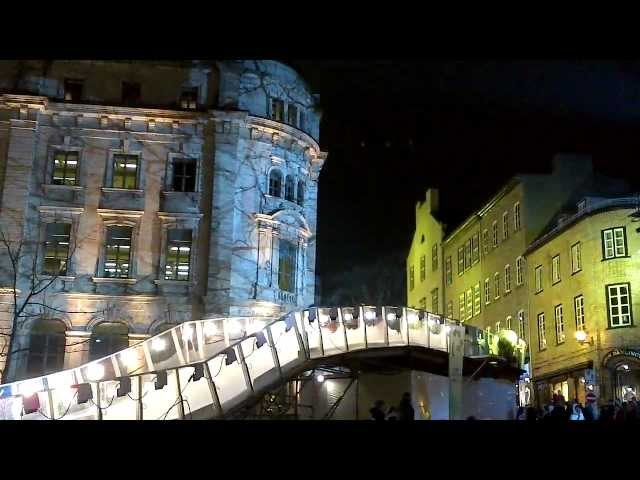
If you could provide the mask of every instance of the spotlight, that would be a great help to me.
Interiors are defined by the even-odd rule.
[[[387,314],[387,321],[392,321],[396,320],[396,314],[392,312]]]
[[[201,363],[194,365],[193,380],[194,382],[200,380],[204,375],[204,365]]]
[[[163,338],[155,338],[151,343],[151,349],[155,352],[159,352],[163,351],[166,347],[166,340]]]
[[[120,380],[119,385],[116,392],[117,397],[121,397],[131,392],[131,378],[129,377],[123,377],[118,380]]]
[[[99,363],[95,363],[89,365],[87,369],[87,379],[91,381],[98,381],[102,379],[105,373],[105,369],[103,365]]]
[[[261,348],[267,341],[265,336],[263,332],[260,331],[255,333],[256,343],[256,348]]]
[[[316,377],[316,381],[320,382],[318,383],[323,383],[325,379],[324,375],[322,374],[317,374]]]
[[[167,372],[165,371],[161,371],[157,373],[155,383],[155,390],[160,390],[166,386],[167,384]]]
[[[73,387],[77,388],[77,404],[85,404],[88,400],[93,399],[93,391],[89,383],[82,383]]]
[[[419,318],[415,313],[409,313],[407,317],[408,321],[410,325],[415,325],[417,322]]]
[[[575,334],[576,340],[581,343],[585,342],[587,338],[587,335],[585,331],[583,330],[579,330],[575,332]]]

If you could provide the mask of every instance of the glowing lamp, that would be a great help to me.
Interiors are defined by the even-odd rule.
[[[231,320],[227,322],[227,327],[230,336],[237,336],[241,335],[243,330],[242,326],[238,320]]]
[[[396,320],[396,314],[392,312],[387,314],[387,321],[392,321]]]
[[[575,334],[576,340],[581,343],[585,342],[587,339],[587,335],[585,331],[583,330],[579,330],[575,332]]]
[[[353,320],[353,315],[350,313],[345,313],[343,316],[344,321],[348,321],[349,322]]]
[[[87,369],[87,378],[91,381],[98,381],[102,379],[105,373],[105,370],[103,365],[99,363],[95,363],[89,365]]]
[[[414,325],[417,323],[418,319],[418,315],[414,313],[409,313],[407,318],[410,325]]]
[[[218,328],[218,327],[213,321],[205,324],[203,330],[205,335],[208,336],[214,336],[218,334],[219,333]]]
[[[317,376],[316,374],[316,379],[319,383],[323,383],[325,380],[325,378],[323,374],[318,374]]]
[[[162,338],[155,338],[151,343],[151,347],[152,351],[156,352],[160,352],[164,350],[166,347],[166,340]]]
[[[123,361],[127,367],[131,368],[135,367],[138,363],[138,358],[136,354],[133,350],[126,350],[122,352],[121,356]]]
[[[518,338],[517,333],[512,330],[502,330],[500,333],[502,337],[509,341],[512,345],[516,346],[518,342]]]
[[[371,321],[375,319],[376,317],[376,313],[373,311],[369,310],[365,312],[365,319]]]
[[[452,328],[448,325],[445,325],[444,329],[445,333],[445,334],[449,334],[451,329]]]
[[[188,342],[186,341],[191,341],[193,336],[193,327],[190,325],[185,325],[183,328],[182,337],[183,341]]]

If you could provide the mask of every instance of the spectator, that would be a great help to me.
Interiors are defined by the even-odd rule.
[[[403,395],[398,407],[399,413],[399,420],[403,421],[407,421],[414,420],[415,412],[413,407],[411,401],[410,393],[406,392]]]
[[[379,421],[384,421],[385,419],[385,414],[383,409],[385,404],[386,403],[382,400],[377,400],[374,404],[374,405],[370,410],[370,412],[372,420]]]

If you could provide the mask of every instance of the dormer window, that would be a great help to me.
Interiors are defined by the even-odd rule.
[[[198,90],[197,86],[192,88],[183,88],[180,99],[180,108],[188,110],[197,110]]]
[[[65,101],[74,102],[80,102],[82,99],[83,85],[83,81],[81,80],[65,79],[64,84],[64,97]]]

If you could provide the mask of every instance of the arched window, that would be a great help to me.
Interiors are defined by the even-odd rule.
[[[128,333],[129,329],[125,324],[114,322],[104,322],[97,325],[92,331],[90,339],[90,360],[98,359],[129,347]]]
[[[290,174],[286,177],[285,188],[285,199],[289,201],[295,201],[295,183],[293,178]]]
[[[297,193],[297,203],[302,206],[304,205],[304,183],[301,179],[299,182],[298,180]]]
[[[277,197],[281,197],[282,185],[282,173],[278,170],[275,169],[271,171],[269,178],[269,195]]]
[[[36,376],[62,370],[64,365],[65,343],[65,327],[64,323],[58,320],[42,319],[38,319],[32,328],[29,337],[29,349],[27,363],[27,372],[29,376]]]

